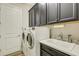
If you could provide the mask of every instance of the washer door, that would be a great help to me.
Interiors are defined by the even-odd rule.
[[[28,46],[28,48],[32,49],[34,46],[34,38],[32,34],[30,33],[28,33],[26,38]]]

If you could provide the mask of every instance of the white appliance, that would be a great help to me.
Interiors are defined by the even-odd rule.
[[[25,56],[28,56],[28,52],[27,41],[27,36],[29,32],[29,28],[25,28],[24,30],[23,28],[22,39],[22,43],[21,48]]]
[[[29,56],[40,56],[40,45],[39,41],[42,40],[50,39],[49,38],[49,28],[45,27],[36,27],[34,28],[30,28],[30,32],[27,37],[28,37],[27,41],[27,45],[29,49]]]

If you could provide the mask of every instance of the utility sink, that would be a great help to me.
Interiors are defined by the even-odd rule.
[[[79,57],[79,45],[75,44],[76,43],[71,43],[59,40],[55,39],[48,39],[46,40],[42,40],[41,43],[45,44],[60,51],[64,52],[70,55],[72,55],[75,56],[73,55],[77,56],[78,55]]]
[[[54,45],[58,48],[64,50],[66,50],[71,51],[73,48],[75,44],[74,43],[70,43],[59,40],[55,39],[51,39],[46,42],[48,42]]]

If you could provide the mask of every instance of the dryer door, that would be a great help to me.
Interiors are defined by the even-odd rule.
[[[34,47],[34,38],[32,34],[33,33],[28,33],[27,36],[26,40],[27,40],[28,47],[31,49]]]

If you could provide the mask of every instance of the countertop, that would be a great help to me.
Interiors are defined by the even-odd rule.
[[[71,43],[59,40],[55,39],[47,39],[45,40],[41,40],[40,43],[44,44],[51,47],[52,48],[54,48],[58,50],[63,52],[72,56],[79,56],[79,45],[75,44],[76,43]]]

